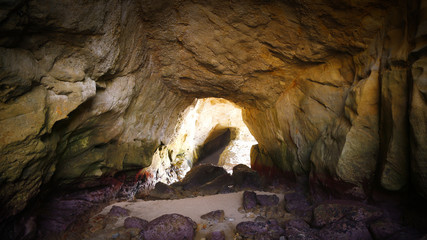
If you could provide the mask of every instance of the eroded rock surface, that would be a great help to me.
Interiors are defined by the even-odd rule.
[[[378,184],[388,190],[399,190],[412,183],[420,195],[427,196],[426,77],[426,1],[336,1],[324,0],[304,2],[292,1],[142,1],[52,1],[22,0],[0,2],[0,206],[0,222],[19,213],[42,192],[47,194],[51,186],[59,187],[70,185],[84,189],[98,186],[101,178],[115,177],[123,173],[133,176],[141,169],[150,166],[154,154],[169,142],[179,126],[183,111],[194,104],[195,98],[214,97],[228,99],[243,108],[243,119],[258,142],[251,155],[260,157],[252,162],[261,166],[265,163],[282,172],[310,176],[314,190],[333,189],[344,195],[365,199],[373,185]],[[256,174],[242,168],[234,180],[241,189],[246,188],[244,178]],[[182,157],[182,152],[162,151],[163,159],[175,160]],[[154,166],[152,177],[159,177]],[[177,174],[172,171],[161,174]],[[182,158],[180,163],[190,159]]]

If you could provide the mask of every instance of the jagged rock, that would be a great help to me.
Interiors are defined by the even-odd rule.
[[[399,231],[402,227],[400,224],[393,222],[389,220],[379,220],[375,222],[371,224],[370,223],[369,229],[374,239],[387,239],[395,233]]]
[[[112,206],[112,207],[109,212],[108,215],[116,217],[120,217],[129,216],[130,212],[130,210],[117,206]]]
[[[235,188],[238,189],[254,189],[252,190],[260,189],[262,184],[261,185],[261,180],[259,175],[256,171],[251,169],[247,166],[242,164],[240,164],[233,167],[233,172],[232,176],[235,184]]]
[[[125,219],[124,223],[124,227],[127,228],[137,228],[141,230],[142,230],[148,225],[148,221],[145,220],[137,217],[129,217]]]
[[[257,201],[256,197],[256,193],[251,191],[245,191],[243,194],[243,208],[246,210],[250,210],[256,207]]]
[[[198,190],[199,194],[204,195],[210,195],[220,193],[226,193],[234,191],[233,187],[234,181],[233,183],[233,178],[228,174],[224,174],[217,177],[213,180],[199,187]]]
[[[148,223],[142,234],[143,239],[149,240],[168,239],[174,240],[189,239],[193,239],[195,235],[195,229],[197,228],[197,224],[187,217],[177,214],[166,214],[155,219]]]
[[[243,108],[243,119],[258,142],[257,154],[265,160],[253,162],[268,163],[286,173],[317,176],[321,187],[340,188],[342,182],[352,185],[342,192],[362,199],[375,182],[373,176],[379,176],[382,186],[394,191],[407,184],[414,184],[418,192],[427,198],[426,147],[425,28],[426,18],[424,1],[395,1],[368,0],[364,1],[320,0],[315,3],[294,1],[254,1],[244,2],[223,0],[200,2],[185,0],[177,4],[167,1],[128,2],[80,1],[4,1],[0,10],[0,169],[1,221],[22,211],[38,194],[40,190],[53,186],[95,183],[101,186],[102,179],[123,171],[137,171],[150,165],[156,150],[172,142],[178,147],[167,150],[162,163],[171,163],[180,172],[180,166],[191,166],[198,152],[196,145],[189,148],[180,144],[187,135],[176,134],[182,127],[182,119],[197,103],[194,98],[216,97],[228,99]],[[255,178],[247,181],[235,173],[236,188],[258,188],[260,184],[252,174],[239,174]]]
[[[275,195],[263,195],[257,194],[256,197],[257,203],[261,206],[274,206],[278,205],[279,201],[279,198]]]
[[[222,210],[216,210],[203,215],[199,218],[215,223],[222,222],[224,221],[224,211]]]
[[[185,191],[192,191],[196,190],[200,187],[210,182],[220,176],[225,175],[228,173],[221,167],[214,166],[209,164],[202,164],[192,168],[186,175],[184,179],[179,183],[178,184],[174,184],[174,186],[180,186]]]
[[[215,231],[210,233],[206,236],[206,240],[223,240],[227,239],[225,237],[225,233],[222,231]]]

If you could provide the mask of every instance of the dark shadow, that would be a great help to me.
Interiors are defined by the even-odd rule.
[[[201,150],[200,151],[200,156],[196,164],[196,165],[203,164],[209,164],[218,165],[218,163],[221,153],[225,150],[226,146],[230,143],[231,139],[231,130],[228,128],[221,129],[216,129],[212,131],[205,141]]]

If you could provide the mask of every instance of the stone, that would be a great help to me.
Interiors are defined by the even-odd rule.
[[[259,205],[264,207],[265,206],[269,207],[278,205],[279,201],[279,198],[275,195],[263,195],[257,194],[256,197],[257,202]]]
[[[342,219],[338,221],[326,226],[319,231],[318,235],[323,239],[343,239],[356,240],[356,239],[360,240],[365,239],[367,240],[372,239],[371,235],[364,222],[356,222],[346,219]]]
[[[225,233],[222,231],[212,231],[214,232],[210,232],[206,237],[206,240],[223,240],[227,239],[225,237]]]
[[[320,239],[317,235],[317,231],[313,229],[309,228],[311,227],[303,220],[298,218],[297,219],[293,219],[285,223],[285,236],[289,239],[295,239],[295,240],[299,239],[301,240],[306,239],[315,240]]]
[[[256,238],[267,234],[268,228],[267,223],[263,222],[242,222],[236,225],[236,232],[241,236],[245,237],[246,238]]]
[[[177,194],[173,187],[170,186],[161,182],[157,182],[159,183],[156,183],[155,188],[149,193],[149,197],[156,199],[173,199],[177,197]]]
[[[130,212],[130,210],[117,206],[112,206],[112,207],[109,212],[108,215],[116,217],[122,217],[129,216]]]
[[[126,229],[131,228],[136,228],[142,230],[147,226],[148,222],[148,221],[145,220],[137,217],[129,217],[124,220],[124,226]]]
[[[224,220],[224,210],[217,210],[205,214],[200,217],[201,219],[206,220],[210,222],[216,223],[225,221]]]
[[[184,179],[180,182],[180,186],[181,185],[183,190],[188,191],[192,191],[197,190],[197,189],[205,184],[210,182],[220,176],[225,175],[227,174],[225,170],[221,167],[214,166],[209,164],[202,164],[192,168],[186,175]]]
[[[284,229],[280,227],[276,221],[268,221],[264,222],[243,222],[239,223],[236,227],[236,232],[241,236],[242,236],[246,238],[259,239],[277,239],[285,233]]]
[[[309,201],[304,193],[300,191],[296,191],[298,192],[288,193],[284,195],[285,203],[285,210],[295,215],[303,218],[308,221],[310,221],[312,217],[312,207]]]
[[[149,222],[142,234],[143,238],[147,240],[168,239],[174,240],[189,239],[193,239],[195,235],[195,229],[197,228],[197,224],[189,218],[178,214],[166,214],[155,219]]]
[[[261,188],[261,180],[259,175],[256,171],[251,169],[247,166],[242,164],[240,164],[233,167],[233,172],[232,176],[235,184],[235,188],[238,189],[249,189],[256,190]]]
[[[361,222],[366,222],[378,219],[383,215],[382,211],[374,207],[362,204],[358,202],[350,201],[336,201],[334,202],[329,202],[323,203],[316,207],[313,211],[313,225],[317,227],[322,227],[326,225],[337,221],[345,217],[354,221]]]
[[[213,124],[188,135],[182,132],[186,127],[183,120],[187,113],[196,114],[197,99],[209,97],[223,98],[237,104],[243,111],[243,120],[259,143],[253,154],[260,158],[253,161],[256,169],[274,169],[290,175],[314,176],[320,186],[359,199],[367,199],[377,175],[383,187],[390,190],[401,189],[405,184],[414,186],[416,192],[427,198],[426,142],[425,25],[424,2],[366,0],[362,1],[320,0],[314,4],[295,1],[251,1],[247,3],[226,0],[201,2],[185,0],[176,5],[169,1],[123,2],[83,1],[76,4],[70,0],[48,2],[36,0],[24,4],[20,1],[4,0],[0,12],[0,170],[1,222],[22,212],[43,191],[55,185],[62,189],[103,186],[103,180],[122,172],[131,173],[149,167],[164,145],[160,164],[151,166],[153,175],[169,184],[180,178],[195,163],[200,147],[211,130],[225,126],[226,121],[198,121]],[[253,172],[246,170],[233,174],[237,189],[258,188],[262,185]]]
[[[233,185],[234,183],[232,177],[228,174],[224,174],[217,177],[211,181],[207,183],[206,183],[198,188],[198,191],[200,195],[210,195],[214,194],[223,193],[233,192]]]
[[[425,123],[427,120],[427,103],[426,99],[427,93],[427,77],[426,75],[427,57],[423,56],[413,64],[412,70],[413,80],[413,92],[410,107],[409,119],[411,128],[410,135],[410,145],[412,153],[411,156],[411,175],[418,190],[423,197],[427,199],[427,164],[425,160],[427,157],[427,146],[426,142],[427,136],[427,128]]]
[[[243,207],[246,211],[249,210],[250,210],[256,207],[257,201],[256,196],[257,196],[255,192],[249,191],[245,191],[243,194]]]

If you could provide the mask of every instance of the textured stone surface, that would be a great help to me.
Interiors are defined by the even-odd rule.
[[[243,119],[258,142],[257,156],[282,171],[312,176],[321,187],[333,188],[352,196],[363,198],[375,182],[374,174],[379,175],[379,183],[388,190],[398,190],[410,183],[415,185],[418,192],[427,197],[426,156],[426,116],[425,39],[426,1],[394,1],[368,0],[364,1],[322,0],[305,2],[291,1],[153,1],[56,1],[22,0],[1,2],[0,14],[0,221],[18,213],[45,187],[98,181],[101,177],[114,176],[118,172],[135,172],[150,165],[156,150],[169,143],[180,126],[183,111],[194,104],[194,98],[215,97],[225,98],[243,107]],[[162,151],[164,159],[178,159],[182,151]],[[352,184],[344,191],[334,183]],[[175,144],[185,142],[184,135]],[[161,167],[153,166],[154,174]],[[192,156],[180,160],[188,161]]]
[[[245,191],[243,194],[243,207],[245,210],[249,210],[254,208],[256,207],[257,201],[256,196],[257,196],[255,192],[249,191]]]
[[[167,214],[155,219],[148,223],[143,233],[143,238],[148,240],[167,239],[175,240],[184,239],[194,239],[194,232],[197,227],[196,223],[189,218],[178,214]]]
[[[224,210],[217,210],[205,214],[200,217],[200,218],[214,223],[223,222],[224,220]]]
[[[142,230],[147,226],[148,222],[149,221],[136,217],[129,217],[125,219],[124,223],[124,227],[127,228],[137,228],[141,230]]]

